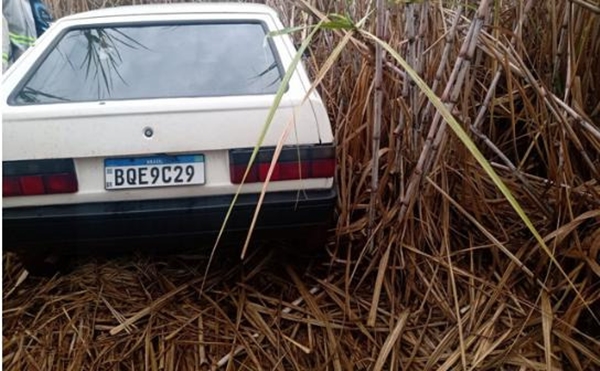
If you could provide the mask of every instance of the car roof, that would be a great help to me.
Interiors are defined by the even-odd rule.
[[[162,14],[167,15],[200,13],[237,14],[269,14],[277,17],[277,13],[270,7],[262,4],[238,3],[174,3],[169,4],[160,4],[142,5],[122,6],[107,8],[74,14],[63,18],[65,20],[74,20],[113,17],[146,15],[158,15]]]

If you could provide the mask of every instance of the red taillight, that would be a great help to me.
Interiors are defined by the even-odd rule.
[[[230,165],[230,177],[233,183],[237,184],[241,183],[242,180],[246,171],[246,165]],[[258,174],[258,170],[255,165],[250,171],[246,179],[246,182],[258,182],[259,180]]]
[[[37,160],[15,161],[3,162],[3,197],[23,196],[64,193],[73,193],[78,191],[78,185],[73,160],[69,159],[59,159],[55,160]]]
[[[3,197],[6,197],[17,196],[21,194],[21,192],[19,180],[17,177],[3,177]]]
[[[320,178],[333,177],[335,173],[335,159],[322,159],[320,160],[314,160],[311,164],[311,171],[312,177],[316,178]]]
[[[44,177],[44,182],[46,193],[50,194],[63,193],[72,193],[77,192],[78,186],[76,178],[74,174],[57,174],[49,175]]]
[[[274,166],[270,181],[279,181],[300,179],[321,178],[329,178],[334,176],[335,172],[335,153],[333,145],[327,145],[323,146],[292,146],[283,148],[277,162]],[[255,162],[251,168],[245,182],[249,183],[266,181],[274,152],[273,148],[261,149],[256,157]],[[232,183],[237,184],[241,183],[253,150],[251,149],[241,149],[230,151],[230,173]]]
[[[39,195],[45,193],[43,181],[42,177],[38,175],[32,175],[30,176],[23,176],[19,177],[19,180],[22,192],[22,195]]]
[[[307,178],[309,177],[309,170],[310,168],[308,162],[287,162],[283,163],[276,163],[270,180],[275,181],[289,180]],[[266,181],[269,169],[271,165],[270,163],[262,163],[258,164],[259,172],[259,181],[262,182]]]

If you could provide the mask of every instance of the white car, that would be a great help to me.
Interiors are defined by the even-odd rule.
[[[219,230],[249,162],[279,88],[296,51],[288,35],[269,36],[269,32],[284,29],[275,11],[263,5],[204,3],[121,7],[81,13],[58,20],[4,75],[2,84],[3,184],[3,227],[5,248],[16,250],[26,262],[42,258],[49,248],[72,242],[109,241],[139,237],[214,234]],[[247,231],[275,149],[287,125],[293,125],[271,179],[256,230],[319,231],[331,220],[335,198],[334,184],[335,161],[332,130],[323,102],[315,91],[306,96],[311,85],[301,64],[295,69],[236,204],[227,231]]]

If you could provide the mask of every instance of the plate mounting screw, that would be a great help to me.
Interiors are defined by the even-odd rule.
[[[145,127],[143,131],[145,137],[147,138],[151,138],[153,136],[154,132],[152,128],[150,127]]]

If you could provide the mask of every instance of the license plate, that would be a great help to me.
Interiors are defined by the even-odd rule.
[[[160,187],[194,185],[201,185],[205,183],[205,168],[204,155],[184,155],[172,156],[163,155],[157,156],[130,158],[105,159],[105,189],[110,190],[136,188]]]

